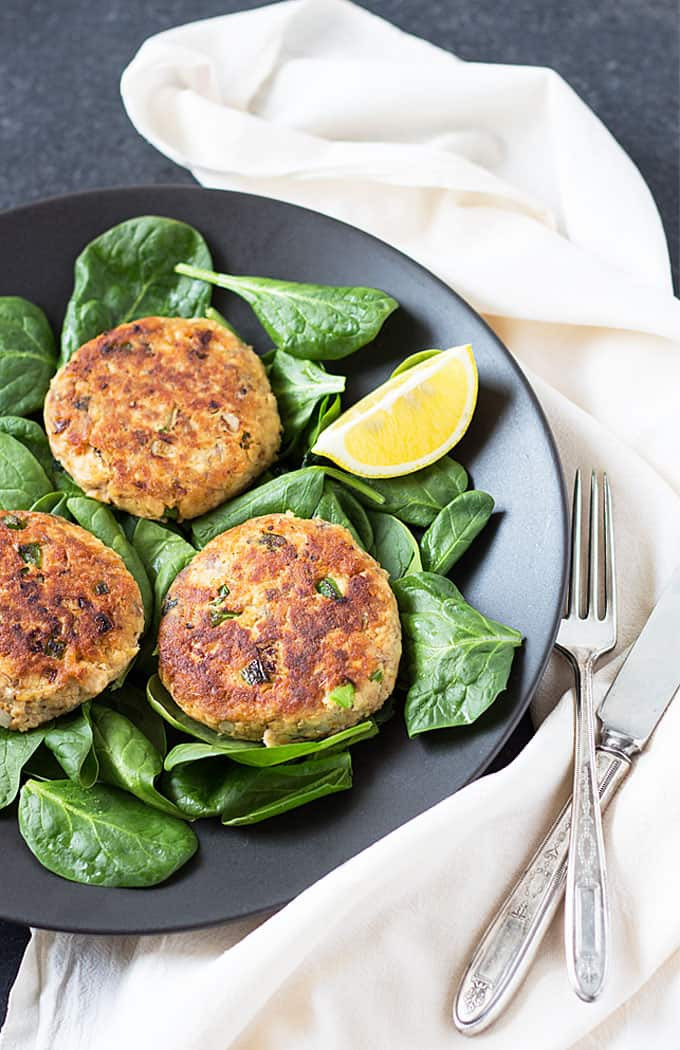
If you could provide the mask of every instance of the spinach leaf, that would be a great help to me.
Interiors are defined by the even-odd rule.
[[[209,757],[226,756],[238,763],[261,767],[278,764],[325,751],[334,750],[371,737],[377,733],[377,726],[369,720],[320,740],[308,740],[268,747],[258,743],[234,739],[215,731],[185,714],[174,701],[162,684],[158,675],[153,675],[147,685],[147,697],[150,704],[171,726],[193,737],[202,743],[179,744],[170,751],[165,760],[166,771],[177,765]]]
[[[225,761],[201,762],[175,769],[166,778],[164,787],[180,808],[191,817],[214,816],[220,815],[224,824],[231,826],[253,824],[277,815],[329,794],[350,788],[352,784],[351,757],[347,751],[336,755],[289,765],[258,769],[234,766]]]
[[[36,501],[51,491],[53,486],[39,462],[19,440],[7,433],[0,432],[0,509],[15,510],[31,508]]]
[[[127,791],[152,807],[175,816],[182,815],[172,803],[162,796],[154,784],[155,778],[162,772],[163,758],[146,736],[124,715],[103,705],[96,705],[93,710],[93,726],[95,746],[100,772],[100,781]]]
[[[348,529],[357,543],[366,550],[370,552],[373,542],[373,530],[367,513],[351,492],[333,480],[327,479],[325,483],[323,495],[314,512],[314,516],[335,524],[341,525]]]
[[[133,543],[134,532],[137,524],[141,519],[127,512],[118,511],[116,516],[118,521],[122,528],[127,540],[131,543]],[[149,577],[151,583],[151,577]]]
[[[196,553],[195,549],[181,536],[155,522],[139,518],[134,528],[132,543],[142,562],[148,577],[154,587],[154,623],[156,631],[160,621],[164,599],[170,586],[179,572],[188,565]]]
[[[201,548],[217,535],[253,517],[273,513],[283,513],[290,509],[297,517],[310,518],[321,496],[324,483],[324,473],[322,467],[312,466],[278,476],[223,504],[212,511],[194,520],[192,527],[192,537],[196,545]]]
[[[273,355],[268,371],[269,380],[277,402],[283,428],[282,455],[286,455],[301,437],[312,417],[317,404],[328,396],[342,392],[346,382],[345,377],[327,373],[323,366],[312,361],[299,359],[282,350],[277,350]]]
[[[53,333],[43,311],[22,297],[0,297],[0,415],[12,413],[16,416],[27,415],[40,409],[56,366],[56,353]]]
[[[163,757],[167,751],[167,741],[165,729],[165,722],[150,705],[147,701],[145,693],[127,682],[122,688],[106,692],[97,699],[97,704],[104,704],[123,715],[137,727]]]
[[[432,522],[440,510],[466,489],[468,480],[465,469],[446,455],[431,466],[405,476],[381,479],[365,478],[361,480],[384,499],[381,511],[390,513],[409,524],[425,527]],[[360,491],[358,497],[365,505],[369,505]]]
[[[147,627],[151,623],[153,615],[153,593],[143,564],[137,552],[127,539],[123,530],[109,508],[93,499],[82,497],[70,497],[67,503],[68,511],[81,526],[89,531],[120,556],[139,587],[142,599]]]
[[[429,730],[472,723],[483,713],[506,686],[515,650],[523,641],[520,632],[488,619],[469,605],[451,581],[439,575],[424,572],[406,576],[393,585],[400,609],[410,681],[405,707],[406,726],[410,737]]]
[[[53,482],[53,459],[46,433],[37,422],[17,416],[8,415],[0,417],[0,432],[9,434],[21,443],[37,460],[49,480]]]
[[[309,455],[309,451],[316,442],[321,432],[340,415],[341,407],[340,394],[325,396],[316,410],[316,413],[301,439],[300,444],[305,450],[305,456],[303,460],[303,466],[307,465],[305,461]]]
[[[363,496],[364,502],[367,506],[381,505],[385,502],[384,497],[363,479],[339,469],[322,463],[318,465],[324,472],[326,476],[338,481],[345,487]]]
[[[50,492],[40,498],[31,506],[30,510],[37,512],[47,513],[62,517],[69,521],[72,520],[67,507],[68,496],[62,492]]]
[[[210,254],[202,235],[188,224],[157,216],[144,216],[125,221],[111,228],[88,244],[76,259],[74,288],[67,307],[62,331],[60,364],[65,363],[82,344],[103,332],[125,322],[152,315],[189,318],[203,315],[210,302],[211,288],[200,280],[178,276],[173,267],[182,258],[197,266],[208,267],[212,265]]]
[[[422,571],[421,557],[417,541],[407,526],[393,515],[375,511],[367,511],[373,530],[373,543],[369,551],[388,573],[391,583],[409,574]]]
[[[293,282],[259,277],[230,275],[212,272],[195,265],[180,264],[175,268],[177,273],[213,284],[231,291],[247,301],[265,330],[276,346],[297,357],[315,360],[326,360],[342,358],[354,352],[375,338],[387,317],[397,308],[398,303],[383,291],[364,287],[337,287]]]
[[[372,525],[368,514],[362,505],[349,489],[331,480],[327,480],[326,487],[331,489],[336,496],[341,507],[345,513],[358,537],[360,545],[369,552],[372,547],[374,538]]]
[[[91,721],[90,702],[86,702],[75,713],[60,717],[46,733],[44,739],[45,744],[69,778],[84,788],[90,788],[98,778],[99,768],[93,745],[93,737]]]
[[[29,779],[22,789],[19,806],[19,829],[30,850],[44,867],[63,878],[80,883],[117,887],[138,887],[155,885],[165,880],[192,857],[198,846],[196,836],[186,822],[151,808],[117,789],[98,784],[86,790],[68,780],[41,782]]]
[[[352,765],[350,753],[345,751],[332,756],[274,768],[260,769],[239,768],[226,782],[220,813],[223,825],[238,826],[254,824],[278,815],[330,794],[352,788]]]
[[[244,342],[241,338],[236,330],[224,316],[212,306],[208,306],[205,311],[205,317],[220,325],[228,330],[237,338]]]
[[[12,802],[18,793],[22,769],[43,741],[45,733],[44,727],[39,727],[25,732],[21,732],[0,727],[0,810]]]
[[[421,350],[413,354],[404,359],[391,374],[390,378],[393,378],[409,370],[419,364],[443,352],[437,349]]]
[[[262,768],[278,765],[298,759],[325,753],[333,753],[375,736],[379,730],[373,720],[367,720],[322,739],[302,741],[267,747],[245,741],[238,741],[231,738],[219,738],[216,743],[199,742],[178,744],[168,753],[164,765],[167,771],[178,766],[209,758],[227,757],[239,764]]]
[[[69,496],[85,496],[84,492],[73,479],[57,461],[53,461],[53,473],[55,481],[55,486],[57,490],[64,493]]]
[[[342,526],[348,530],[357,544],[362,545],[361,540],[358,533],[341,504],[336,492],[325,486],[323,494],[314,511],[314,517],[330,523]]]
[[[488,521],[494,507],[494,499],[483,491],[471,490],[462,493],[442,509],[421,538],[421,549],[424,568],[430,572],[446,575],[466,550]]]

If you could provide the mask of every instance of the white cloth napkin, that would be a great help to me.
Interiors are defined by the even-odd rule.
[[[667,252],[658,214],[643,179],[606,130],[564,82],[551,70],[465,63],[342,0],[292,0],[278,5],[180,27],[148,40],[122,76],[123,101],[139,133],[209,186],[245,190],[307,205],[369,230],[426,264],[484,313],[530,375],[552,424],[568,477],[577,464],[607,468],[616,494],[622,647],[598,676],[598,690],[609,682],[680,557],[680,305],[672,296]],[[434,1049],[464,1045],[449,1019],[454,990],[482,929],[552,820],[568,789],[571,741],[571,696],[565,695],[512,766],[469,786],[331,873],[273,917],[190,934],[145,938],[93,938],[34,932],[11,999],[1,1050],[143,1047],[257,1050]],[[558,919],[512,1008],[477,1043],[488,1048],[677,1048],[680,1044],[680,927],[676,894],[680,858],[680,794],[677,789],[680,704],[675,705],[605,817],[613,906],[614,963],[606,993],[596,1005],[580,1004],[567,987]],[[555,666],[545,678],[539,701],[544,714],[568,685],[564,670]]]

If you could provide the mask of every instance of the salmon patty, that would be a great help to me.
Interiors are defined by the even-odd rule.
[[[303,520],[288,514],[272,514],[250,520],[214,538],[175,579],[166,598],[158,639],[160,678],[177,703],[189,716],[223,733],[246,740],[262,740],[268,745],[322,737],[357,723],[381,707],[394,688],[401,651],[401,630],[396,602],[384,569],[358,546],[346,528],[317,519]]]
[[[0,725],[10,729],[28,730],[77,707],[82,702],[99,694],[124,671],[138,650],[138,640],[145,623],[139,587],[118,555],[82,528],[49,513],[0,511],[0,720]]]
[[[83,345],[53,379],[45,401],[45,421],[52,452],[87,495],[141,517],[186,519],[200,515],[247,488],[274,461],[279,447],[281,428],[277,405],[260,358],[225,327],[210,320],[150,317],[120,325]]]

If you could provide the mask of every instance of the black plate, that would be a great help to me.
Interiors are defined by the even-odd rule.
[[[0,215],[0,294],[22,295],[42,305],[57,331],[72,287],[74,258],[88,241],[115,223],[141,214],[159,214],[190,222],[206,235],[218,269],[334,284],[362,284],[387,289],[401,304],[374,345],[329,368],[348,372],[347,404],[383,381],[398,362],[417,349],[472,343],[480,374],[479,402],[470,430],[455,452],[477,485],[493,494],[498,506],[490,524],[455,570],[456,581],[469,601],[488,615],[520,629],[527,640],[515,659],[508,690],[473,727],[431,733],[409,742],[399,713],[374,739],[354,748],[354,788],[252,828],[223,829],[216,820],[196,824],[201,846],[196,857],[167,883],[152,889],[108,889],[72,884],[45,871],[18,836],[15,806],[0,815],[0,916],[22,923],[65,930],[110,933],[170,931],[214,923],[286,902],[339,864],[474,779],[485,769],[525,712],[550,651],[557,628],[565,577],[567,520],[561,472],[552,436],[533,392],[513,359],[480,317],[442,282],[399,252],[363,232],[308,210],[256,196],[183,187],[146,187],[94,192],[53,199]],[[257,349],[267,349],[267,341],[246,305],[219,290],[214,302]]]

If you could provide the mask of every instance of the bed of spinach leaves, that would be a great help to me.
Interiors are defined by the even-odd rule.
[[[168,589],[198,550],[222,532],[258,515],[286,512],[341,524],[384,567],[398,600],[404,634],[404,714],[409,735],[475,721],[505,687],[520,634],[483,616],[467,604],[447,575],[489,519],[495,505],[489,494],[469,489],[467,472],[449,456],[410,476],[380,480],[355,478],[310,455],[319,432],[339,415],[345,378],[328,372],[322,364],[354,352],[372,340],[398,304],[383,291],[361,287],[341,288],[215,273],[204,237],[185,223],[149,215],[122,223],[87,244],[75,263],[75,281],[61,333],[61,365],[80,345],[109,327],[146,315],[204,316],[233,329],[211,304],[211,284],[225,288],[247,300],[274,345],[263,357],[283,423],[281,460],[255,486],[183,527],[135,518],[87,497],[53,458],[40,421],[26,417],[39,410],[56,364],[55,339],[40,308],[18,297],[0,298],[0,510],[32,509],[61,516],[87,529],[118,554],[138,584],[145,612],[145,635],[135,665],[99,697],[48,724],[25,733],[0,728],[0,809],[19,797],[19,826],[26,843],[45,867],[70,880],[107,886],[147,886],[162,881],[193,856],[198,842],[186,821],[215,816],[228,826],[256,823],[352,785],[351,747],[374,736],[395,707],[394,696],[375,717],[321,740],[305,740],[272,747],[229,738],[190,718],[175,703],[156,675],[155,639]],[[406,358],[397,372],[438,351],[427,350]]]

